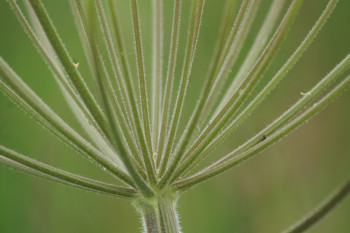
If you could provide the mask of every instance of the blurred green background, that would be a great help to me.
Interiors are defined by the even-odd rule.
[[[350,174],[350,92],[348,91],[306,124],[277,144],[240,166],[183,194],[178,203],[178,209],[184,232],[203,233],[221,232],[264,233],[279,232],[304,215],[323,199]],[[127,201],[76,189],[29,176],[0,165],[0,232],[4,233],[113,232],[124,233],[140,232],[141,227],[138,215],[132,205]],[[222,155],[256,133],[285,110],[327,73],[350,52],[350,1],[340,0],[337,8],[316,40],[281,84],[240,128],[213,154]],[[110,177],[104,174],[36,124],[4,96],[0,93],[0,144],[50,164],[90,177],[111,181]],[[63,99],[51,74],[25,34],[5,0],[0,0],[0,54],[13,68],[48,104],[73,126],[80,129]],[[207,0],[197,52],[185,108],[187,117],[193,107],[208,66],[217,34],[224,1]],[[286,60],[306,34],[327,4],[327,0],[305,0],[296,20],[276,58],[265,75],[266,79],[270,78]],[[44,1],[73,58],[80,62],[80,70],[89,78],[88,70],[69,7],[68,0],[56,1]],[[308,232],[313,233],[350,233],[350,197]],[[140,1],[140,7],[147,72],[150,76],[151,32],[151,5],[149,1]],[[134,56],[130,28],[131,23],[129,1],[118,0],[119,10],[132,61]],[[168,54],[172,1],[165,1],[165,59]],[[264,0],[253,28],[259,27],[264,12],[272,1]],[[185,0],[183,14],[189,13],[190,0]],[[247,39],[247,44],[251,43],[255,33],[250,33]],[[184,44],[183,39],[179,45],[183,56]],[[188,17],[184,15],[181,23],[187,23]],[[182,32],[182,37],[187,30],[184,24]]]

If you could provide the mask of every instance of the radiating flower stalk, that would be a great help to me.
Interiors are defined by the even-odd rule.
[[[191,169],[201,162],[240,125],[247,119],[256,108],[272,91],[293,67],[317,35],[334,9],[338,1],[331,0],[302,42],[264,87],[256,93],[257,84],[271,63],[293,23],[302,4],[303,0],[294,0],[288,5],[286,0],[273,0],[253,43],[240,68],[232,79],[230,71],[235,64],[260,7],[260,0],[226,1],[218,38],[201,94],[184,130],[178,129],[183,115],[189,81],[192,77],[192,69],[205,11],[205,0],[192,0],[188,23],[181,21],[183,0],[174,0],[170,40],[164,41],[163,0],[152,0],[152,44],[144,45],[141,36],[142,23],[139,13],[138,0],[130,0],[136,65],[130,63],[117,9],[118,3],[112,0],[95,0],[91,1],[69,0],[89,67],[96,86],[89,87],[65,46],[41,0],[25,0],[27,18],[15,0],[7,0],[28,36],[50,69],[69,106],[90,138],[85,138],[69,125],[31,90],[4,60],[0,57],[0,90],[41,125],[66,144],[120,181],[122,185],[111,184],[79,176],[40,162],[0,145],[0,163],[34,175],[75,187],[131,200],[142,216],[144,231],[150,233],[172,233],[181,232],[176,210],[176,203],[181,193],[240,164],[276,142],[318,113],[350,85],[350,77],[344,74],[350,66],[350,54],[346,57],[292,106],[256,135],[231,152],[194,173]],[[284,232],[302,232],[319,220],[350,192],[350,180],[317,208]],[[144,46],[152,46],[152,72],[146,75],[145,68]],[[189,23],[185,42],[180,41],[180,27]],[[179,57],[179,43],[185,47],[184,58]],[[170,45],[169,57],[164,57],[164,45]],[[179,75],[174,74],[177,66],[181,71]],[[148,96],[149,89],[153,96]],[[248,103],[248,97],[253,97]]]

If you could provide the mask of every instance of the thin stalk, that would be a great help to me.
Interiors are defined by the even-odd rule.
[[[277,73],[263,89],[248,105],[231,123],[227,125],[223,131],[214,139],[210,143],[201,153],[195,161],[187,170],[189,170],[203,158],[207,154],[211,151],[221,142],[226,138],[226,136],[239,126],[256,108],[268,95],[278,84],[285,76],[288,72],[291,69],[306,50],[323,26],[334,9],[338,0],[331,0],[328,4],[324,11],[306,37],[287,61]]]
[[[294,119],[276,131],[269,135],[265,136],[265,132],[267,133],[274,128],[279,122],[278,120],[272,123],[258,134],[260,141],[248,149],[242,152],[237,154],[239,148],[228,154],[218,161],[199,172],[174,184],[177,190],[184,190],[189,188],[196,184],[215,176],[245,161],[268,147],[282,138],[322,110],[326,106],[348,87],[350,84],[350,76],[347,77],[323,97],[309,108]],[[280,118],[284,118],[289,113],[296,109],[300,109],[300,105],[303,100],[297,102],[290,110]],[[245,143],[243,146],[250,143],[251,140]],[[254,137],[252,140],[254,140],[258,137]],[[348,60],[350,60],[350,56],[348,56]]]
[[[127,90],[124,77],[123,76],[118,59],[109,27],[106,15],[103,7],[102,0],[98,0],[96,3],[97,12],[101,28],[103,33],[103,37],[107,48],[107,52],[112,65],[113,74],[118,86],[118,99],[122,106],[125,110],[121,113],[126,112],[123,114],[134,134],[136,134],[136,126],[134,118],[134,115]],[[112,84],[112,80],[109,82]]]
[[[226,42],[220,53],[215,65],[209,72],[210,86],[208,82],[206,89],[208,89],[204,96],[205,102],[203,103],[202,112],[206,112],[209,114],[203,114],[198,121],[203,123],[202,124],[210,119],[209,117],[213,106],[225,80],[228,74],[235,62],[238,57],[240,51],[247,35],[249,31],[251,24],[256,14],[257,7],[261,0],[244,0],[242,3],[237,16],[232,27]],[[223,66],[225,61],[229,61],[226,68],[227,72],[223,75],[220,76],[218,75]],[[206,115],[208,119],[203,119]]]
[[[156,165],[159,166],[162,158],[162,152],[164,147],[166,134],[166,127],[167,129],[170,107],[170,103],[174,82],[174,78],[178,48],[179,35],[180,31],[181,11],[182,0],[174,0],[174,8],[171,37],[170,48],[169,60],[166,79],[166,85],[162,110],[162,116],[160,129],[158,146],[157,155],[157,161]]]
[[[200,26],[202,16],[204,7],[204,0],[194,0],[192,4],[191,17],[189,29],[185,55],[183,69],[180,81],[180,85],[175,104],[175,107],[169,130],[165,149],[162,153],[163,158],[160,170],[160,175],[163,175],[166,171],[167,166],[170,155],[171,150],[173,146],[175,137],[179,122],[183,106],[187,88],[189,78],[190,78],[191,71],[195,53],[196,46],[197,44]]]
[[[134,136],[132,128],[135,130],[136,127],[133,120],[131,107],[129,102],[128,106],[126,110],[129,111],[128,114],[122,114],[125,112],[122,107],[124,102],[129,100],[127,95],[124,81],[122,79],[116,54],[115,55],[112,39],[108,27],[107,20],[104,14],[102,3],[101,1],[97,1],[97,8],[98,14],[106,40],[107,50],[109,50],[109,56],[112,61],[113,71],[114,69],[114,75],[117,76],[117,81],[119,85],[118,91],[115,91],[113,87],[112,80],[109,75],[103,62],[102,56],[99,48],[95,46],[97,39],[95,35],[97,33],[91,33],[89,34],[91,44],[97,52],[97,56],[96,59],[98,59],[103,71],[104,82],[107,83],[106,88],[107,93],[106,94],[112,105],[111,110],[117,117],[120,123],[121,131],[130,149],[133,156],[141,167],[144,165],[142,160],[140,157],[140,152],[138,147],[136,138]],[[116,94],[119,94],[119,100]],[[144,152],[148,152],[145,149]],[[130,128],[130,124],[132,125]],[[131,118],[132,120],[128,119]]]
[[[115,91],[114,92],[112,81],[107,71],[102,59],[100,50],[97,48],[96,43],[97,40],[94,33],[91,33],[93,25],[89,25],[88,18],[90,16],[85,10],[80,0],[72,0],[71,3],[73,10],[74,15],[76,19],[78,27],[82,29],[85,33],[88,47],[91,49],[93,61],[92,65],[93,65],[92,69],[94,70],[97,83],[98,83],[100,77],[97,71],[97,66],[94,60],[98,59],[101,65],[104,72],[104,82],[108,83],[107,88],[107,93],[101,93],[101,88],[98,89],[101,95],[106,94],[111,102],[113,106],[113,113],[117,115],[122,127],[122,132],[124,137],[131,152],[135,156],[132,158],[136,159],[138,167],[142,167],[142,162],[138,155],[137,146],[133,137],[127,121],[125,116],[119,103],[116,93],[120,93]],[[114,142],[109,139],[109,143],[114,144]],[[112,147],[115,151],[119,148]],[[97,58],[93,57],[97,54]],[[90,18],[92,19],[92,15]]]
[[[15,102],[26,112],[31,116],[42,126],[58,138],[81,154],[94,161],[100,166],[111,173],[117,178],[134,187],[133,183],[129,176],[123,171],[115,167],[114,163],[107,158],[88,142],[77,133],[68,125],[27,86],[8,65],[0,56],[0,74],[6,83],[0,80],[0,89],[11,99]]]
[[[95,58],[100,67],[100,68],[95,67],[97,71],[99,69],[100,74],[97,74],[97,79],[99,86],[104,84],[104,88],[101,88],[102,96],[105,96],[107,101],[105,106],[106,110],[108,107],[112,116],[116,116],[119,123],[120,131],[122,137],[113,139],[118,140],[124,139],[129,149],[131,154],[133,155],[132,158],[136,160],[137,165],[142,168],[144,164],[142,160],[139,156],[139,152],[137,146],[136,141],[132,134],[130,129],[128,127],[128,123],[125,116],[122,113],[122,109],[115,94],[111,81],[108,77],[109,75],[104,65],[101,53],[98,47],[94,48],[97,57]],[[114,118],[109,118],[109,120],[114,122],[109,125],[115,124],[113,119]],[[92,41],[96,41],[93,35]],[[121,148],[115,147],[116,150]],[[110,103],[110,107],[106,104]],[[119,143],[122,144],[124,143]]]
[[[208,97],[207,97],[212,85],[212,83],[214,80],[214,73],[217,67],[221,53],[224,47],[226,38],[230,28],[230,24],[234,17],[234,11],[236,0],[227,0],[224,8],[224,12],[218,39],[217,39],[214,51],[213,56],[208,73],[209,74],[204,88],[201,95],[199,102],[196,106],[195,110],[190,118],[190,120],[185,129],[186,129],[179,144],[183,147],[186,147],[190,139],[193,134],[195,129],[198,125],[198,121],[201,115],[205,111],[203,111],[205,103]]]
[[[11,6],[18,19],[22,25],[26,33],[31,40],[38,51],[42,56],[44,60],[48,65],[54,75],[55,79],[60,86],[63,93],[73,110],[76,115],[79,116],[80,121],[83,125],[84,129],[88,131],[90,137],[94,138],[94,143],[98,145],[101,150],[105,151],[108,156],[120,167],[123,169],[125,169],[122,164],[111,150],[109,149],[110,145],[106,145],[106,140],[108,137],[101,129],[75,90],[67,79],[65,74],[54,53],[51,46],[47,40],[48,46],[52,49],[46,48],[43,44],[47,39],[46,35],[41,35],[44,36],[43,43],[38,39],[25,17],[23,13],[17,4],[14,0],[8,0]],[[41,31],[42,29],[40,24]]]
[[[226,101],[229,100],[230,96],[243,80],[245,76],[253,66],[257,59],[260,53],[264,47],[270,35],[281,12],[286,1],[284,0],[274,0],[268,12],[263,24],[260,29],[254,41],[252,46],[249,50],[249,52],[243,63],[240,67],[239,70],[230,86],[227,90],[225,96],[221,100],[221,102],[217,105],[217,109],[222,108]]]
[[[279,46],[286,34],[291,24],[294,20],[302,1],[303,0],[294,0],[286,13],[275,34],[271,40],[255,65],[247,76],[245,80],[232,96],[228,103],[224,107],[209,124],[195,141],[182,158],[182,163],[180,167],[178,162],[173,169],[174,170],[179,167],[178,171],[176,171],[176,175],[172,174],[171,182],[179,177],[179,174],[181,174],[192,165],[193,161],[199,156],[201,151],[214,139],[223,128],[231,117],[234,114],[250,91],[255,85],[262,73],[271,61]],[[220,72],[224,72],[226,64],[224,64]],[[166,178],[170,180],[170,177]]]
[[[225,37],[228,31],[228,26],[230,19],[232,16],[233,6],[232,1],[228,1],[227,3],[231,9],[229,8],[226,12],[226,14],[223,19],[223,25],[218,42],[217,47],[214,58],[209,71],[209,75],[207,79],[206,83],[199,100],[193,113],[188,124],[187,125],[175,151],[175,155],[174,157],[173,164],[177,163],[180,161],[183,154],[191,138],[194,133],[200,119],[204,114],[207,105],[210,98],[210,93],[213,87],[213,83],[215,82],[215,74],[222,58],[223,54],[227,48],[229,43],[232,43],[238,31],[238,26],[242,23],[240,21],[244,19],[243,15],[249,8],[249,1],[244,1],[239,12],[229,36],[227,43],[225,44]],[[222,47],[223,49],[225,45],[225,49],[222,51]],[[243,33],[238,33],[239,36]],[[250,9],[248,12],[252,12]]]
[[[131,74],[129,62],[127,56],[127,48],[123,40],[121,27],[119,23],[118,15],[116,11],[115,1],[109,0],[109,8],[112,20],[112,28],[114,32],[115,46],[120,58],[121,70],[123,74],[122,76],[125,82],[129,99],[131,106],[134,119],[136,126],[137,133],[139,138],[144,136],[142,132],[143,132],[142,126],[141,119],[137,103],[137,99],[132,78],[131,79]],[[143,141],[145,141],[144,137]]]
[[[69,55],[68,52],[64,46],[62,41],[58,34],[41,1],[42,0],[29,0],[33,9],[41,24],[52,46],[55,51],[57,56],[71,80],[74,86],[85,104],[101,129],[108,135],[108,129],[106,124],[106,120],[102,111],[91,93],[88,88],[76,67],[72,59]]]
[[[77,119],[89,136],[102,152],[110,157],[114,160],[118,160],[118,164],[122,164],[111,143],[109,135],[105,135],[105,132],[102,131],[96,123],[91,114],[86,117],[83,115],[90,114],[86,108],[86,113],[80,110],[74,100],[60,84],[61,90],[63,93],[69,106],[72,110]],[[95,65],[93,64],[92,49],[89,42],[89,38],[87,36],[87,30],[84,26],[85,18],[81,13],[82,4],[80,1],[76,1],[70,0],[70,3],[82,45],[83,48],[88,61],[89,67],[92,73],[94,80],[96,80],[96,74]],[[48,40],[44,32],[43,33],[44,39]],[[49,42],[47,43],[51,50],[53,50]],[[124,170],[126,170],[123,164],[122,166]],[[77,99],[80,101],[82,100],[79,98]]]
[[[114,27],[117,49],[120,53],[120,59],[123,70],[123,76],[126,86],[128,96],[127,100],[131,106],[132,116],[136,130],[136,135],[140,144],[141,153],[144,154],[151,153],[147,151],[147,144],[145,134],[143,134],[142,123],[138,112],[137,99],[133,90],[133,86],[131,78],[127,59],[126,54],[126,49],[121,37],[121,30],[118,22],[117,15],[115,11],[114,1],[111,0],[109,1],[110,5],[113,25]]]
[[[128,132],[127,128],[126,130],[127,124],[125,120],[119,124],[115,119],[115,114],[117,114],[119,122],[123,120],[123,117],[121,116],[119,105],[117,101],[113,97],[113,89],[110,82],[110,79],[108,79],[108,73],[103,63],[103,60],[96,41],[93,20],[92,22],[93,17],[90,15],[89,21],[90,25],[89,38],[91,38],[93,53],[94,60],[94,64],[96,64],[97,78],[98,89],[99,88],[102,95],[102,103],[103,103],[109,125],[111,126],[111,130],[113,138],[112,142],[115,148],[119,150],[119,155],[132,179],[140,192],[146,197],[150,197],[154,195],[154,193],[152,189],[147,183],[135,166],[132,159],[132,155],[128,152],[123,142],[123,138],[121,137],[121,132]],[[129,138],[124,138],[125,139],[133,145],[133,140]],[[115,109],[116,106],[119,109]],[[128,134],[123,136],[129,136]]]
[[[70,3],[73,15],[75,19],[78,32],[83,49],[88,62],[89,68],[93,76],[94,80],[97,80],[95,67],[93,63],[93,57],[92,50],[87,33],[87,29],[84,26],[84,18],[80,13],[82,7],[83,9],[82,2],[78,0],[69,0]]]
[[[281,233],[299,233],[303,232],[307,230],[315,224],[332,210],[344,200],[350,192],[350,177],[349,177],[346,182],[339,187],[335,190],[321,203],[316,207],[309,213],[296,223],[286,230],[285,230]]]
[[[235,18],[235,14],[234,14],[237,1],[235,0],[227,0],[225,5],[224,7],[224,11],[222,19],[221,26],[219,34],[214,51],[211,62],[211,64],[208,73],[209,74],[207,80],[211,79],[214,74],[215,70],[216,70],[219,63],[220,58],[225,46],[225,40],[230,41],[230,37],[234,38],[235,35],[237,34],[239,22],[242,18],[238,15],[237,17],[231,30],[230,30],[232,22]],[[241,7],[239,14],[242,14],[242,9]],[[246,6],[244,3],[246,3],[249,1],[245,1],[242,6]],[[229,38],[226,37],[228,37],[228,33],[230,33]],[[244,13],[244,8],[243,11]]]
[[[115,4],[116,1],[110,0],[108,0],[109,6],[109,10],[110,12],[114,35],[116,49],[119,55],[122,70],[127,89],[133,110],[135,120],[139,121],[140,123],[140,117],[138,111],[138,110],[136,103],[136,99],[135,92],[133,89],[134,86],[132,82],[129,62],[127,56],[127,47],[126,47],[123,39],[121,27],[119,22],[118,15]],[[138,118],[136,119],[136,115]]]
[[[16,169],[36,176],[54,181],[71,186],[91,191],[114,196],[125,198],[131,198],[135,197],[137,193],[134,189],[125,188],[97,181],[73,174],[51,166],[37,161],[5,147],[0,144],[0,164],[4,164],[11,167]]]
[[[155,152],[158,147],[158,140],[160,124],[161,102],[162,98],[161,94],[162,82],[162,77],[163,55],[163,24],[162,26],[163,19],[163,15],[162,10],[163,12],[162,0],[152,0],[153,17],[152,21],[153,27],[153,35],[152,39],[153,41],[152,68],[153,72],[152,77],[152,83],[153,87],[152,94],[152,104],[153,108],[152,115],[152,123],[153,127],[152,131],[153,143],[153,151]]]
[[[128,171],[131,177],[134,181],[136,186],[145,197],[150,197],[154,195],[153,191],[147,184],[135,167],[132,161],[131,156],[128,152],[123,143],[122,139],[119,135],[118,127],[113,116],[113,109],[109,102],[109,99],[107,95],[107,89],[108,84],[106,80],[106,72],[104,72],[103,67],[100,61],[101,60],[96,57],[100,55],[98,55],[97,48],[94,48],[93,53],[94,51],[95,63],[97,66],[97,70],[98,78],[97,76],[98,85],[101,90],[102,96],[102,101],[105,106],[107,118],[110,125],[111,125],[113,138],[114,138],[113,142],[115,146],[119,151],[120,157]],[[120,127],[126,126],[121,124]]]
[[[151,138],[149,114],[147,93],[146,86],[146,80],[144,66],[141,37],[141,31],[140,26],[138,9],[137,0],[131,0],[132,15],[133,21],[133,28],[135,44],[137,65],[139,83],[141,103],[141,109],[143,121],[144,132],[147,145],[147,154],[143,153],[143,156],[145,163],[148,175],[151,183],[156,183],[155,167],[153,158]]]
[[[134,140],[130,137],[129,143],[140,142],[140,152],[136,152],[136,150],[132,151],[133,155],[138,159],[139,163],[143,166],[145,166],[144,161],[140,158],[140,155],[149,153],[147,150],[146,140],[142,131],[141,121],[140,120],[136,108],[135,100],[130,98],[134,98],[132,93],[128,92],[128,88],[127,85],[131,86],[132,83],[126,84],[125,80],[122,76],[122,74],[117,56],[113,43],[107,20],[104,14],[103,6],[101,1],[97,1],[97,7],[98,13],[102,27],[102,31],[103,31],[105,35],[107,48],[110,58],[112,62],[114,73],[117,78],[121,91],[123,101],[127,106],[128,117],[123,117],[132,125],[133,131],[137,135],[138,141]],[[119,106],[116,112],[118,116],[123,112]],[[123,134],[130,134],[129,131],[131,130],[126,130]],[[117,100],[114,105],[119,105]]]

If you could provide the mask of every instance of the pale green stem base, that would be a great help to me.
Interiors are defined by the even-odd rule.
[[[154,198],[148,200],[142,199],[137,201],[134,203],[136,207],[141,214],[143,227],[145,233],[181,233],[179,222],[177,217],[176,206],[177,197],[171,196],[162,196]]]

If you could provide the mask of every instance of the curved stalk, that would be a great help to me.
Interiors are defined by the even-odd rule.
[[[230,122],[217,137],[213,139],[207,147],[202,151],[193,164],[186,170],[189,170],[202,159],[206,155],[212,151],[216,146],[226,138],[228,134],[238,127],[255,109],[265,98],[278,84],[285,76],[288,72],[295,64],[302,55],[306,50],[323,26],[330,15],[334,9],[338,0],[331,0],[322,14],[319,19],[310,31],[306,37],[288,60],[277,73],[263,89],[248,105],[240,114]],[[329,74],[334,74],[329,78],[331,79],[325,78],[325,80],[331,80],[322,86],[325,87],[333,78],[331,77],[336,77],[339,72],[336,72],[336,70],[341,71],[342,69],[346,69],[348,63],[346,58],[344,63],[343,61],[343,66],[339,66]],[[310,99],[310,95],[304,97]],[[316,93],[313,90],[312,93]],[[243,149],[241,146],[241,152]]]
[[[40,125],[49,130],[51,133],[81,154],[94,161],[119,179],[128,184],[134,187],[133,182],[127,174],[116,167],[115,167],[114,163],[107,158],[99,151],[83,138],[68,125],[27,86],[8,65],[0,56],[0,75],[5,79],[6,83],[0,80],[0,88],[6,95],[17,103],[20,107],[37,121]]]
[[[255,65],[247,76],[244,83],[241,86],[231,97],[230,101],[220,111],[199,136],[182,157],[182,165],[174,175],[174,170],[178,168],[179,164],[173,163],[171,168],[167,174],[163,179],[163,183],[168,183],[170,179],[172,182],[180,176],[187,168],[191,166],[194,160],[198,157],[200,152],[211,142],[223,128],[231,117],[234,114],[249,92],[255,85],[260,75],[271,61],[272,58],[286,34],[291,24],[294,20],[302,1],[303,0],[294,0],[291,4],[287,12],[271,40]],[[227,64],[224,64],[220,72],[224,72]]]
[[[76,175],[48,165],[37,161],[28,157],[11,150],[1,145],[0,146],[0,164],[4,164],[11,167],[16,169],[39,177],[44,178],[55,181],[60,183],[79,188],[87,190],[104,194],[116,196],[124,198],[132,198],[136,196],[136,191],[132,189],[117,186],[97,181]]]
[[[108,131],[105,117],[103,113],[89,89],[84,81],[75,64],[69,54],[57,32],[42,3],[41,0],[29,0],[29,1],[47,36],[57,56],[68,75],[81,98],[98,124],[101,129],[108,135]]]
[[[345,199],[350,192],[350,176],[347,181],[342,185],[339,187],[331,194],[321,203],[313,210],[299,221],[286,230],[285,230],[281,233],[300,233],[305,231],[311,227],[326,215],[333,209],[342,201]]]
[[[274,122],[269,126],[257,135],[261,137],[254,137],[253,140],[260,139],[258,143],[247,150],[237,154],[235,152],[240,150],[240,148],[226,155],[222,159],[215,163],[209,166],[205,169],[187,178],[177,182],[174,185],[176,189],[182,191],[187,189],[201,182],[220,174],[233,167],[243,162],[252,157],[261,151],[265,149],[285,136],[292,131],[305,122],[310,118],[319,112],[333,100],[341,93],[350,85],[350,76],[348,76],[339,84],[335,87],[326,95],[320,100],[315,103],[308,109],[293,120],[288,123],[282,127],[276,132],[266,137],[264,133],[272,129],[278,121]],[[289,113],[283,115],[280,119],[289,114]],[[296,106],[302,102],[300,100],[295,106]],[[246,144],[250,144],[249,140]],[[294,107],[290,109],[294,110]]]
[[[94,138],[94,143],[98,146],[100,150],[105,152],[114,163],[123,170],[125,171],[125,168],[121,162],[115,154],[110,148],[110,144],[107,143],[108,137],[95,120],[82,100],[66,77],[66,75],[57,59],[53,50],[44,32],[42,36],[42,43],[39,39],[35,34],[18,5],[14,0],[8,0],[15,14],[22,25],[26,33],[33,43],[53,73],[56,81],[59,85],[65,97],[73,111],[80,120],[79,121],[83,126],[88,133],[90,137]],[[28,0],[26,2],[28,3],[31,10],[33,10]],[[47,41],[47,46],[43,46],[45,41]],[[41,24],[39,29],[42,30]],[[48,45],[50,49],[47,47]]]

